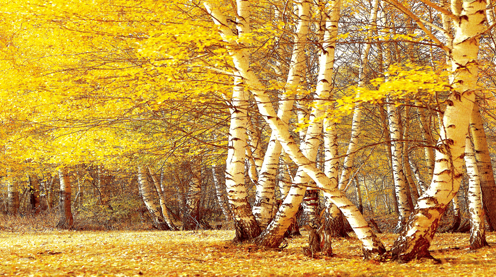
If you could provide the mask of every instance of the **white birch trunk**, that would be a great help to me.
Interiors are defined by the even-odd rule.
[[[347,218],[358,237],[362,241],[365,258],[377,254],[382,254],[385,250],[384,246],[368,226],[367,223],[354,204],[337,188],[337,184],[333,184],[330,179],[326,177],[324,173],[317,169],[312,161],[307,158],[299,149],[289,132],[287,123],[281,120],[277,115],[265,90],[264,86],[250,68],[247,59],[237,51],[231,51],[231,55],[236,68],[244,78],[255,96],[260,113],[268,123],[272,131],[275,132],[285,151],[297,165],[317,183],[318,187],[329,192],[331,201],[341,209]],[[234,47],[236,43],[232,38],[234,37],[231,30],[227,26],[226,18],[217,10],[207,3],[205,6],[218,26],[225,41],[231,43]],[[292,199],[295,204],[301,202],[301,191],[299,195],[294,195],[290,192],[291,199],[288,202],[288,196],[280,209],[276,218],[271,224],[278,221],[278,217],[286,216],[293,205]],[[271,239],[266,235],[261,244],[275,247],[279,245],[282,240],[282,236],[285,231],[282,227],[277,229],[283,229],[281,234],[278,233]],[[331,82],[321,80],[318,85],[320,86]],[[325,52],[326,57],[334,49],[332,48]],[[337,28],[337,22],[327,22]],[[267,234],[272,233],[269,225]],[[318,96],[318,99],[323,99],[323,97]],[[314,106],[321,108],[318,104]],[[327,49],[327,44],[324,49]],[[270,241],[270,243],[263,243]]]
[[[416,163],[411,159],[409,159],[409,164],[417,181],[418,187],[417,185],[418,194],[420,195],[424,193],[427,188],[426,184],[424,180]]]
[[[167,230],[168,228],[165,223],[162,217],[160,210],[160,205],[155,201],[155,197],[153,195],[153,191],[151,186],[148,181],[146,168],[143,166],[138,166],[138,180],[139,190],[146,208],[150,214],[151,217],[156,228],[162,230]]]
[[[424,153],[425,161],[427,169],[427,175],[430,179],[433,173],[434,163],[434,142],[430,128],[431,124],[429,122],[426,117],[425,112],[422,108],[418,108],[419,119],[422,131],[421,133],[423,140],[426,144],[426,147],[424,147]],[[423,192],[426,188],[422,188]],[[419,106],[422,103],[418,102]]]
[[[279,189],[280,195],[282,200],[287,196],[291,187],[293,181],[292,178],[291,172],[288,163],[292,161],[289,159],[285,153],[282,153],[279,164]]]
[[[226,162],[226,188],[229,202],[233,216],[236,233],[235,241],[243,241],[255,238],[260,234],[260,229],[256,220],[252,213],[245,184],[245,150],[247,145],[246,140],[246,134],[248,98],[248,93],[244,90],[245,81],[240,70],[236,67],[234,71],[234,85],[232,94],[230,111],[231,117],[229,133],[228,150],[228,156]],[[238,1],[237,10],[238,16],[237,21],[238,35],[242,36],[249,33],[250,1]],[[249,54],[242,45],[228,49],[232,55],[237,56],[248,64]],[[230,38],[226,41],[234,40],[234,35],[228,26],[224,16],[219,13],[220,19],[215,14],[211,18],[217,23],[219,19],[225,24],[222,28],[221,32],[228,29]],[[207,9],[210,9],[210,3],[206,3]]]
[[[408,202],[407,187],[406,178],[403,171],[402,158],[402,152],[401,131],[399,121],[399,113],[392,103],[387,105],[388,112],[389,128],[391,140],[392,164],[393,178],[397,203],[398,207],[399,219],[396,227],[395,228],[395,232],[399,232],[406,222],[411,212],[411,210]]]
[[[224,216],[226,221],[230,221],[231,217],[228,205],[224,198],[223,194],[224,188],[223,190],[222,185],[218,179],[217,174],[217,166],[215,162],[214,162],[211,167],[213,180],[216,192],[216,197],[219,205]]]
[[[284,122],[289,123],[292,108],[293,108],[295,96],[301,81],[304,62],[304,51],[307,41],[306,37],[308,32],[310,7],[309,3],[305,0],[298,4],[299,8],[298,13],[299,20],[295,36],[292,57],[284,93],[282,94],[277,115]],[[275,181],[278,165],[279,158],[282,148],[279,141],[277,139],[277,135],[273,132],[271,136],[261,169],[260,174],[259,182],[257,186],[256,197],[255,203],[253,209],[254,214],[258,221],[261,228],[265,228],[272,217],[272,211],[274,204]]]
[[[73,225],[73,217],[71,209],[71,187],[70,178],[66,168],[61,168],[63,169],[59,169],[60,189],[59,203],[60,203],[59,221],[57,224],[57,228],[70,229]]]
[[[184,221],[183,229],[187,230],[191,230],[198,229],[202,224],[200,216],[200,202],[202,181],[201,174],[201,157],[194,157],[189,163],[191,178],[189,182],[186,203],[186,210],[183,216],[183,223]]]
[[[472,112],[478,73],[478,65],[477,58],[479,47],[479,33],[484,30],[485,14],[485,1],[477,0],[469,3],[458,0],[452,0],[452,6],[461,7],[461,9],[454,9],[454,16],[458,19],[453,24],[456,32],[451,55],[452,72],[451,79],[453,88],[443,117],[439,140],[437,146],[434,172],[431,184],[427,190],[419,199],[414,212],[410,217],[406,227],[400,234],[391,250],[392,258],[396,260],[409,261],[416,258],[431,257],[428,251],[430,244],[438,226],[440,218],[459,189],[462,176],[463,157],[465,150],[465,137],[469,123],[469,119],[466,115]]]
[[[478,105],[475,103],[472,113],[470,123],[470,132],[474,142],[475,154],[480,172],[480,178],[482,193],[484,208],[488,222],[494,231],[496,228],[496,186],[494,176],[494,174],[485,133],[483,124]]]
[[[163,221],[164,221],[168,228],[168,229],[173,230],[177,230],[177,229],[172,220],[169,216],[166,204],[164,191],[163,190],[161,186],[159,181],[157,180],[155,172],[150,168],[148,166],[148,171],[152,179],[152,181],[157,192],[159,197],[159,202],[162,213],[161,213]]]
[[[476,249],[481,248],[488,245],[485,234],[484,217],[481,194],[480,177],[476,159],[473,146],[469,135],[467,135],[465,157],[464,157],[469,178],[468,192],[470,223],[471,228],[470,231],[470,249]]]

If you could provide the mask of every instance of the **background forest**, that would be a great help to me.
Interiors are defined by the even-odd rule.
[[[373,233],[384,231],[400,233],[390,253],[393,259],[408,260],[429,255],[427,251],[436,230],[471,232],[473,249],[486,245],[484,231],[496,229],[496,188],[493,171],[496,141],[494,6],[491,0],[414,1],[380,0],[195,1],[115,0],[13,0],[0,4],[0,177],[0,209],[5,215],[0,225],[15,230],[15,217],[41,218],[56,228],[79,230],[97,230],[154,228],[162,230],[235,229],[237,241],[253,241],[262,246],[279,247],[288,235],[297,235],[299,226],[319,235],[323,253],[332,254],[329,237],[344,236],[353,229],[363,246],[366,259],[387,250]],[[310,246],[310,255],[317,251]]]

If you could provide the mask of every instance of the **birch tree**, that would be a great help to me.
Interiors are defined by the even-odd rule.
[[[496,231],[496,196],[496,184],[494,178],[494,174],[488,147],[488,145],[484,128],[478,105],[475,103],[470,120],[470,133],[474,143],[475,155],[480,172],[480,178],[482,193],[484,208],[485,213],[487,217],[489,225]]]
[[[456,194],[459,188],[462,175],[463,158],[465,150],[465,137],[470,118],[465,115],[472,112],[475,95],[475,90],[477,81],[478,65],[477,56],[479,48],[479,36],[484,32],[485,12],[485,1],[478,0],[467,2],[459,0],[452,0],[452,11],[441,7],[431,1],[423,0],[427,5],[452,18],[455,31],[452,49],[449,49],[449,57],[452,62],[451,77],[452,88],[442,120],[440,135],[437,145],[433,179],[429,187],[419,199],[414,211],[410,217],[406,226],[391,249],[393,259],[405,261],[423,257],[430,257],[428,249],[438,226],[440,218],[451,200]],[[437,39],[431,36],[433,40]]]
[[[468,194],[469,205],[470,223],[470,249],[477,249],[488,245],[486,240],[481,192],[480,177],[477,162],[475,156],[474,148],[470,139],[470,137],[467,133],[465,155],[464,157],[466,165],[468,177],[469,177]]]
[[[73,226],[73,217],[71,207],[71,186],[70,177],[66,168],[61,168],[58,173],[59,173],[60,186],[59,207],[59,220],[56,227],[60,228],[68,229]]]

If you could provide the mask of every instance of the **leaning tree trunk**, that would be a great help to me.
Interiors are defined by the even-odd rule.
[[[352,174],[354,166],[354,159],[361,132],[361,123],[362,105],[358,100],[355,104],[352,121],[351,134],[346,155],[343,162],[343,166],[340,178],[336,179],[338,182],[338,187],[341,191],[346,189],[351,181]],[[333,231],[333,235],[348,237],[348,236],[345,230],[343,214],[336,209],[329,206],[325,214],[327,216],[336,216],[339,218],[330,218],[325,220],[326,224],[329,224],[328,229]],[[361,88],[365,87],[369,72],[368,67],[369,55],[372,43],[367,43],[361,57],[361,65],[359,69],[359,81],[358,86]],[[372,9],[369,16],[369,36],[372,37],[377,19],[377,13],[379,4],[379,0],[374,0],[372,3]],[[356,98],[359,99],[361,93],[357,93]]]
[[[151,177],[156,191],[157,191],[159,198],[159,202],[161,209],[162,213],[161,213],[163,220],[167,225],[170,230],[177,230],[177,228],[174,224],[172,220],[169,216],[167,206],[166,207],[165,195],[159,181],[157,180],[156,175],[151,168],[148,168],[148,171]]]
[[[169,230],[169,226],[164,221],[160,212],[159,204],[157,204],[154,196],[153,195],[153,190],[148,180],[147,173],[145,166],[138,166],[138,179],[139,189],[141,196],[146,208],[152,217],[153,223],[156,228],[160,230]]]
[[[467,134],[465,156],[464,158],[466,163],[467,173],[469,177],[468,196],[469,203],[470,223],[471,228],[470,231],[470,249],[478,249],[488,245],[485,234],[484,218],[482,206],[480,178],[479,172],[473,146],[469,136]]]
[[[227,20],[218,9],[214,9],[211,4],[206,3],[205,6],[219,28],[224,40],[230,45],[231,49],[230,54],[237,71],[241,74],[255,97],[259,111],[269,125],[272,131],[276,133],[279,140],[284,150],[299,167],[300,170],[307,174],[316,182],[318,187],[329,192],[331,201],[341,209],[347,218],[358,237],[363,242],[363,251],[366,258],[383,253],[385,249],[383,244],[375,235],[369,227],[367,223],[354,204],[337,188],[337,184],[332,182],[326,175],[314,166],[315,162],[308,159],[300,150],[289,132],[288,125],[278,117],[271,103],[268,93],[263,85],[250,67],[247,57],[243,55],[243,51],[235,50],[240,48],[231,29],[227,28]],[[291,195],[291,191],[281,207],[274,221],[270,224],[266,230],[270,234],[271,224],[279,225],[278,232],[272,234],[274,235],[261,240],[262,244],[275,247],[279,245],[284,235],[287,226],[282,226],[278,220],[283,219],[282,215],[290,218],[295,215],[288,212],[293,212],[291,207],[300,203],[302,196],[296,195]],[[335,48],[324,45],[325,50],[323,52],[326,61]],[[317,95],[318,100],[314,108],[321,112],[324,97]],[[316,86],[320,86],[330,84],[330,81],[324,80],[320,80]],[[321,67],[325,67],[324,64],[332,68],[331,63],[321,62]],[[335,22],[328,22],[328,24],[337,27],[337,21]],[[318,88],[317,91],[324,92],[323,88]],[[316,113],[316,118],[323,115]],[[264,242],[270,241],[269,245]]]
[[[482,193],[484,209],[489,224],[493,230],[496,230],[496,187],[491,160],[489,153],[488,146],[485,133],[483,128],[483,124],[478,105],[475,103],[472,113],[470,124],[470,132],[474,142],[475,154],[480,172],[480,178]]]
[[[59,169],[60,191],[59,202],[60,204],[59,221],[56,228],[68,229],[73,226],[73,217],[71,209],[71,188],[70,177],[68,173],[66,168],[61,168],[63,169]]]
[[[465,115],[472,112],[477,85],[478,65],[477,59],[479,47],[479,35],[484,30],[485,16],[485,1],[477,0],[471,2],[459,0],[452,0],[452,6],[461,8],[454,9],[453,22],[456,32],[450,57],[452,62],[451,77],[452,89],[451,94],[447,100],[447,106],[443,116],[439,139],[436,149],[435,167],[431,184],[424,194],[418,200],[417,205],[406,226],[395,242],[391,250],[392,258],[396,260],[409,261],[416,258],[431,257],[428,250],[433,237],[437,229],[441,216],[445,211],[449,203],[459,190],[462,175],[463,158],[465,151],[465,138],[470,118]]]
[[[303,77],[301,72],[304,71],[304,52],[307,41],[307,35],[309,27],[309,18],[310,8],[299,8],[299,18],[294,39],[293,48],[289,70],[284,90],[281,96],[279,107],[277,115],[284,122],[289,123],[296,93]],[[280,156],[282,149],[280,142],[277,139],[277,135],[273,132],[271,136],[260,172],[259,184],[257,185],[256,198],[253,209],[254,214],[258,221],[261,228],[265,228],[272,218],[272,210],[274,207],[276,176]]]

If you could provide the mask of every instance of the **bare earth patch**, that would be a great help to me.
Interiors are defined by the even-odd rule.
[[[496,276],[496,233],[487,233],[487,239],[491,246],[475,251],[468,250],[468,234],[437,234],[431,248],[433,256],[441,260],[441,265],[428,260],[416,261],[405,264],[389,262],[364,261],[361,256],[361,247],[359,241],[353,238],[349,240],[337,239],[333,241],[334,257],[312,258],[303,255],[301,248],[306,245],[306,232],[303,237],[291,239],[287,248],[281,250],[267,249],[260,249],[251,244],[235,245],[230,242],[234,235],[232,231],[165,232],[153,231],[131,232],[127,231],[97,232],[52,231],[48,232],[25,233],[0,232],[0,276],[7,276],[131,276],[305,276]],[[379,235],[389,249],[397,235]]]

